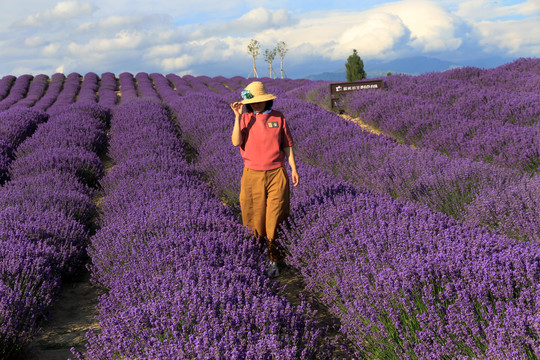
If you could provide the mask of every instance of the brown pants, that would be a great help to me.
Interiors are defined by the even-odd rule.
[[[285,167],[281,167],[273,170],[261,171],[249,169],[244,167],[241,183],[240,198],[240,203],[243,222],[243,226],[248,226],[253,230],[255,237],[262,241],[265,235],[269,241],[269,253],[270,261],[279,261],[283,256],[283,250],[275,240],[277,226],[289,216],[290,204],[289,181]]]

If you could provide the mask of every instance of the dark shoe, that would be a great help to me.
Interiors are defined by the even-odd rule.
[[[279,276],[279,270],[277,265],[276,262],[274,262],[270,261],[270,264],[267,271],[267,274],[269,278],[274,278],[278,276]]]

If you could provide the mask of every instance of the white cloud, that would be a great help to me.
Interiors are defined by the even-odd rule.
[[[477,28],[481,32],[482,36],[480,44],[486,47],[487,50],[501,50],[513,54],[525,51],[527,56],[538,56],[540,53],[540,33],[538,30],[538,21],[534,19],[519,21],[514,20],[504,21],[485,21],[478,23]]]
[[[86,0],[56,1],[46,7],[42,1],[18,0],[27,9],[34,9],[29,13],[18,8],[11,17],[0,13],[0,19],[8,19],[0,29],[0,69],[6,74],[17,68],[54,69],[60,64],[72,71],[126,71],[130,69],[184,72],[194,70],[227,71],[232,68],[250,73],[251,60],[246,48],[251,38],[260,40],[262,52],[283,39],[289,48],[285,61],[298,67],[305,65],[314,67],[345,60],[355,48],[364,60],[374,58],[392,59],[404,56],[424,55],[441,57],[459,52],[494,54],[502,56],[538,56],[540,44],[538,30],[540,1],[527,0],[515,5],[500,6],[491,0],[410,0],[370,2],[370,9],[305,11],[292,8],[292,3],[281,1],[270,3],[263,7],[238,1],[223,3],[207,0],[200,0],[195,3],[182,0],[172,3],[165,0],[150,2],[134,0],[128,5],[127,1]],[[266,66],[262,54],[257,60],[257,66]]]
[[[456,29],[460,22],[459,18],[453,15],[447,10],[440,5],[433,1],[421,0],[405,0],[397,2],[383,5],[372,11],[389,13],[399,17],[411,33],[411,45],[419,50],[426,52],[455,50],[461,45],[460,34],[456,34]]]
[[[91,3],[81,3],[72,0],[58,3],[52,10],[45,13],[43,17],[48,20],[63,20],[73,18],[82,15],[86,14],[90,14],[93,12],[94,8]]]
[[[93,31],[95,28],[95,23],[93,22],[85,22],[83,23],[82,23],[75,29],[79,32],[86,32]]]
[[[224,36],[234,34],[242,36],[247,36],[260,33],[261,31],[282,29],[293,26],[298,23],[298,19],[294,18],[288,10],[284,9],[279,9],[275,10],[259,7],[249,11],[237,18],[227,21],[219,21],[212,25],[206,24],[200,24],[189,27],[192,39],[199,39],[217,36]]]
[[[101,20],[100,19],[98,23],[99,27],[104,28],[115,28],[122,27],[131,26],[133,23],[138,22],[141,17],[142,16],[126,16],[114,15]]]
[[[42,45],[46,42],[44,38],[42,36],[38,35],[37,35],[35,36],[34,36],[26,38],[24,44],[29,47],[37,47]]]
[[[501,17],[516,16],[524,16],[537,15],[540,11],[540,1],[536,0],[528,0],[518,4],[501,6],[498,3],[491,0],[468,0],[459,4],[458,10],[456,15],[464,18],[482,20],[493,19]]]
[[[397,56],[400,52],[415,50],[419,52],[431,52],[450,51],[459,48],[462,43],[461,34],[457,34],[457,30],[461,24],[461,20],[435,2],[424,0],[405,0],[386,4],[363,12],[321,11],[307,13],[302,15],[300,21],[292,27],[283,28],[278,31],[271,29],[260,32],[257,37],[270,44],[282,39],[290,45],[294,52],[301,51],[306,57],[317,55],[333,60],[346,58],[356,48],[363,56],[374,57]]]
[[[151,47],[147,53],[146,52],[146,56],[150,58],[169,57],[176,55],[180,53],[182,49],[182,45],[178,44],[166,44],[164,45],[159,45]]]
[[[164,14],[163,15],[157,14],[151,14],[149,15],[117,15],[111,16],[101,19],[96,23],[96,27],[101,30],[108,31],[113,31],[117,29],[125,30],[129,29],[138,30],[155,28],[156,27],[169,26],[172,20],[171,16]]]
[[[183,55],[178,57],[166,58],[161,61],[162,68],[166,71],[173,71],[184,70],[195,62],[195,58],[189,55]]]
[[[90,15],[95,9],[91,3],[81,3],[71,0],[69,1],[59,2],[53,9],[40,13],[30,15],[24,20],[15,24],[19,26],[38,27],[46,25],[51,22],[68,20],[71,19],[76,18],[82,15]]]
[[[58,44],[50,44],[46,46],[45,46],[42,51],[42,54],[47,57],[51,57],[58,54],[60,47],[60,45]]]
[[[70,53],[76,56],[83,56],[90,55],[97,53],[117,52],[129,49],[136,49],[143,42],[144,38],[143,34],[136,32],[129,32],[123,31],[118,33],[112,38],[95,38],[86,44],[79,44],[72,42],[67,46]]]
[[[229,28],[231,30],[241,30],[244,32],[269,28],[278,28],[292,25],[298,21],[294,20],[286,9],[272,10],[266,9],[262,7],[258,7],[258,8],[251,10],[239,18],[229,22],[225,28]]]
[[[409,40],[409,30],[398,16],[385,13],[374,13],[359,25],[355,25],[345,30],[338,39],[338,43],[332,56],[333,59],[341,58],[345,58],[351,53],[352,49],[358,49],[363,56],[376,56],[384,53],[393,50],[396,43]]]

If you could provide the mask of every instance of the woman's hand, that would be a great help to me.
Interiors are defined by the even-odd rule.
[[[296,187],[299,183],[299,176],[296,170],[292,170],[291,175],[293,187],[294,186]]]
[[[230,103],[231,108],[235,114],[235,116],[240,117],[242,113],[243,105],[241,102],[235,102],[231,104]]]

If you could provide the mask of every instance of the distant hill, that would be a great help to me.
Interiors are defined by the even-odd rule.
[[[339,70],[332,72],[325,72],[318,74],[310,75],[306,77],[306,79],[313,80],[337,81],[346,81],[346,72],[344,68],[343,70]]]
[[[484,68],[492,68],[512,61],[512,59],[494,58],[479,59],[473,62],[463,63],[448,61],[422,56],[399,59],[389,61],[373,59],[369,60],[364,60],[364,67],[369,79],[370,78],[387,76],[388,72],[395,74],[399,73],[410,75],[417,75],[425,73],[446,71],[453,68],[467,66],[474,66]],[[339,81],[346,81],[346,72],[344,66],[342,69],[331,72],[325,72],[306,76],[307,79],[314,80]]]

